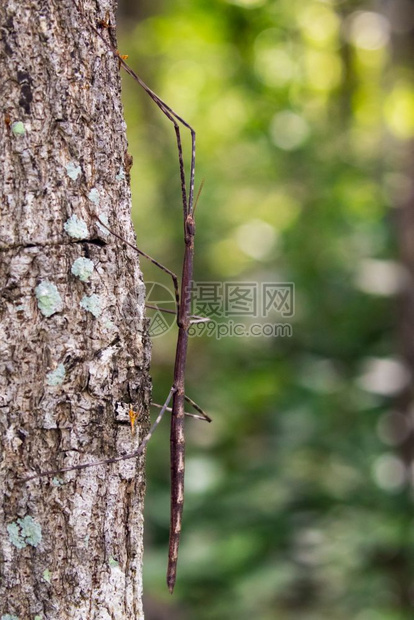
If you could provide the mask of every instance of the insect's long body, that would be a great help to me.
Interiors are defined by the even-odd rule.
[[[185,368],[185,358],[176,356],[176,374],[178,379],[173,383],[176,390],[173,395],[170,438],[171,496],[171,504],[167,582],[168,589],[172,593],[175,585],[178,553],[180,538],[184,499],[185,446],[184,423],[184,380],[178,376],[180,368]],[[180,327],[177,346],[181,345],[181,351],[187,352],[188,332]]]
[[[189,289],[193,275],[193,264],[195,227],[193,215],[188,214],[185,221],[185,249],[183,263],[181,293],[181,300],[177,320],[179,330],[176,351],[174,371],[174,384],[175,391],[173,397],[170,440],[171,496],[170,530],[169,537],[169,553],[167,575],[167,584],[171,594],[175,586],[177,562],[182,520],[184,497],[185,451],[184,417],[185,393],[185,371],[188,343],[188,328],[190,324],[190,293]]]

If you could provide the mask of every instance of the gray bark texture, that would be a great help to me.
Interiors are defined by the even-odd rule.
[[[72,0],[0,0],[0,427],[2,451],[0,465],[0,619],[5,620],[94,620],[142,618],[142,586],[144,457],[23,482],[23,478],[35,473],[107,458],[134,451],[147,431],[150,388],[148,371],[150,348],[144,316],[144,288],[136,254],[97,223],[97,215],[126,240],[135,243],[130,216],[129,159],[120,96],[119,62],[87,24],[109,19],[114,24],[114,0],[81,0],[83,15]],[[139,415],[136,433],[132,433],[127,412],[131,406]],[[103,35],[113,40],[114,31],[105,29]]]

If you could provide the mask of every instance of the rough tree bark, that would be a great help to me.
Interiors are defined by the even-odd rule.
[[[82,0],[85,17],[80,14],[72,0],[2,0],[0,7],[0,140],[0,430],[2,437],[0,504],[0,618],[64,620],[142,618],[142,583],[144,459],[121,462],[22,483],[20,479],[37,472],[105,458],[135,450],[147,428],[149,348],[144,317],[144,290],[136,254],[121,244],[96,222],[97,214],[128,241],[135,241],[130,218],[129,162],[120,95],[119,63],[87,25],[109,17],[113,25],[115,0]],[[127,418],[130,405],[142,415],[137,432],[133,436]],[[112,29],[104,35],[114,37]]]

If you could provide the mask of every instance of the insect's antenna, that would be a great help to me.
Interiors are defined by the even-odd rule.
[[[187,124],[186,125],[189,129],[191,133],[192,149],[191,161],[190,170],[190,183],[188,205],[188,213],[192,214],[194,210],[193,207],[193,201],[195,178],[195,168],[196,146],[196,134],[192,127]]]
[[[206,179],[202,179],[202,180],[199,187],[192,211],[192,213],[190,214],[194,215],[198,202],[201,192],[204,186],[205,180]]]

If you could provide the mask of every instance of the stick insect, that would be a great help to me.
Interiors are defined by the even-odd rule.
[[[141,250],[123,239],[98,218],[100,224],[121,241],[149,260],[171,276],[175,292],[178,333],[174,368],[173,383],[164,405],[153,404],[161,409],[156,420],[137,449],[131,453],[92,463],[86,463],[53,471],[47,471],[25,478],[25,482],[37,478],[53,475],[57,473],[83,469],[101,464],[108,464],[138,457],[143,451],[158,424],[166,411],[171,411],[170,452],[171,486],[171,504],[167,582],[168,589],[172,595],[176,581],[177,563],[184,499],[185,441],[184,428],[185,414],[210,422],[212,421],[197,404],[185,395],[185,376],[188,342],[188,330],[191,324],[205,320],[190,314],[190,300],[189,291],[193,276],[195,224],[195,210],[202,185],[195,201],[194,194],[196,143],[196,134],[193,128],[145,84],[143,80],[129,67],[124,58],[104,36],[103,32],[111,27],[107,19],[98,22],[99,29],[89,22],[83,10],[76,0],[71,0],[91,31],[98,36],[117,59],[120,65],[139,85],[144,90],[173,125],[175,131],[179,164],[185,245],[181,281],[181,290],[179,290],[178,277],[170,270]],[[180,127],[190,130],[191,138],[191,152],[190,175],[188,194]],[[185,412],[186,400],[194,407],[198,415]],[[135,419],[135,412],[129,411],[132,429]],[[172,398],[172,408],[168,407]]]

